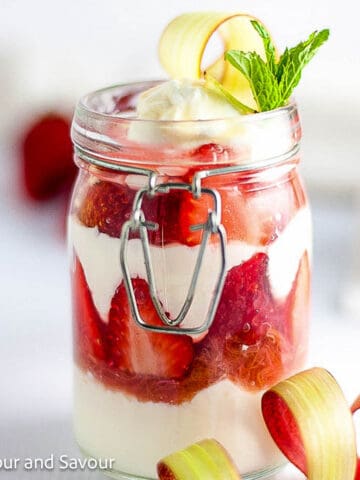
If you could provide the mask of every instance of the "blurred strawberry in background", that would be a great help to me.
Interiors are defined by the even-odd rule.
[[[69,117],[54,111],[40,115],[33,119],[19,135],[20,161],[21,162],[20,175],[21,190],[27,198],[34,203],[45,203],[56,199],[59,203],[59,224],[63,235],[65,235],[66,215],[73,183],[76,177],[77,169],[73,161],[72,146],[70,134],[71,121]]]
[[[65,193],[65,196],[69,193],[77,170],[72,157],[72,146],[70,136],[70,120],[56,113],[50,113],[42,116],[34,121],[23,134],[21,141],[22,180],[24,189],[28,197],[32,200],[41,201],[45,201],[52,198],[61,193]]]

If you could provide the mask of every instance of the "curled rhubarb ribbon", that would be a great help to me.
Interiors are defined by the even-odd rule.
[[[213,34],[217,32],[222,40],[224,52],[231,49],[236,49],[246,51],[256,51],[262,58],[266,58],[262,40],[252,26],[251,21],[257,19],[246,14],[238,13],[231,14],[222,12],[193,12],[178,16],[166,27],[161,37],[159,45],[159,56],[161,64],[170,76],[174,78],[186,78],[196,80],[203,78],[204,74],[202,67],[203,56],[207,45]],[[248,82],[244,76],[228,62],[224,61],[223,54],[213,64],[206,69],[207,74],[220,82],[224,88],[243,103],[255,109],[257,104],[254,99]]]
[[[352,415],[342,391],[333,376],[323,368],[313,368],[302,372],[274,386],[263,395],[262,402],[262,413],[268,429],[278,447],[290,461],[304,473],[309,480],[354,480],[357,461],[355,433]],[[360,409],[360,398],[352,408]]]
[[[357,460],[355,434],[352,414],[360,409],[360,395],[350,409],[339,385],[329,372],[321,368],[312,368],[284,380],[265,392],[262,399],[262,411],[266,425],[276,444],[288,459],[306,475],[309,480],[360,480],[360,459]],[[237,471],[233,461],[222,445],[215,440],[204,440],[163,458],[158,464],[159,480],[240,480],[241,476]]]
[[[240,477],[234,464],[227,452],[221,444],[215,440],[211,439],[206,439],[177,452],[171,454],[160,461],[157,466],[158,475],[160,480],[240,480]]]

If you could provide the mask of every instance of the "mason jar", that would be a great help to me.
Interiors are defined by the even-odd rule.
[[[72,258],[73,337],[74,345],[74,420],[76,439],[86,456],[115,459],[110,475],[126,478],[155,478],[157,460],[204,438],[215,438],[227,449],[246,479],[270,475],[285,461],[266,430],[260,407],[262,393],[269,387],[304,367],[307,356],[311,242],[311,226],[308,202],[298,170],[301,129],[295,103],[270,112],[204,121],[164,121],[140,120],[135,115],[138,95],[158,82],[144,82],[111,87],[88,95],[80,100],[73,119],[72,134],[79,174],[74,191],[69,220],[69,242]]]

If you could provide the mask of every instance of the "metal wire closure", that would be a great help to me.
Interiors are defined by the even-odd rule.
[[[130,220],[124,223],[120,237],[120,263],[133,318],[139,326],[150,331],[179,334],[198,334],[207,330],[212,324],[224,285],[226,270],[226,233],[221,221],[221,197],[216,189],[203,188],[201,184],[202,179],[209,177],[249,171],[260,168],[278,165],[293,157],[300,150],[297,144],[293,149],[285,154],[255,164],[241,165],[196,171],[192,183],[165,183],[157,184],[158,173],[150,169],[121,165],[102,154],[100,158],[82,147],[76,146],[75,150],[79,158],[93,165],[123,173],[139,174],[148,178],[147,186],[139,190],[135,196]],[[190,192],[197,199],[204,194],[212,197],[214,205],[213,210],[209,211],[207,221],[203,224],[194,225],[189,228],[193,231],[204,230],[198,256],[195,264],[188,292],[180,311],[176,318],[172,319],[167,316],[158,297],[148,235],[148,230],[157,230],[158,224],[146,220],[142,207],[142,203],[145,196],[153,197],[157,194],[168,194],[173,190],[182,190]],[[191,328],[181,327],[193,301],[209,237],[216,234],[219,238],[221,262],[214,290],[208,309],[206,317],[201,325]],[[138,232],[142,247],[149,289],[153,304],[164,326],[148,325],[141,316],[138,307],[128,265],[127,250],[130,232]]]
[[[187,295],[178,315],[173,319],[169,318],[163,308],[157,294],[156,281],[152,264],[148,234],[148,230],[156,230],[159,226],[155,223],[146,221],[144,214],[141,208],[144,195],[168,194],[173,190],[193,191],[193,185],[185,183],[166,183],[153,186],[151,190],[147,187],[140,189],[135,196],[131,218],[123,226],[120,239],[121,243],[120,250],[120,262],[133,317],[140,326],[151,331],[182,334],[198,334],[207,330],[210,326],[214,317],[223,287],[226,270],[226,234],[221,222],[221,198],[217,190],[206,188],[200,188],[200,195],[204,194],[212,196],[214,204],[214,209],[208,213],[208,217],[205,223],[191,226],[191,231],[203,230],[203,235]],[[211,235],[218,235],[220,244],[221,264],[214,291],[205,321],[200,326],[189,328],[178,328],[185,318],[193,301],[198,280],[207,244]],[[141,317],[138,308],[129,270],[127,258],[127,248],[130,231],[139,231],[150,294],[154,306],[164,326],[156,326],[147,324]]]

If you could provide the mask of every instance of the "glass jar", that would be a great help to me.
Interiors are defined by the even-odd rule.
[[[301,130],[295,104],[266,113],[217,120],[195,121],[153,121],[136,119],[135,107],[138,94],[156,83],[146,82],[109,88],[83,97],[76,110],[72,130],[76,162],[80,169],[73,196],[69,222],[69,242],[72,254],[72,279],[75,375],[75,433],[82,451],[89,456],[115,459],[111,474],[135,478],[156,478],[156,462],[164,456],[204,438],[215,438],[228,449],[245,478],[258,478],[269,474],[285,462],[263,424],[260,405],[262,392],[285,377],[303,368],[307,355],[311,240],[311,225],[308,205],[298,170]]]

